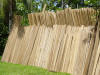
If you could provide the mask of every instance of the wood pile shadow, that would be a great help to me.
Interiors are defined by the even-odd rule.
[[[14,25],[8,39],[5,49],[2,59],[2,61],[6,62],[10,62],[16,64],[21,64],[28,65],[37,66],[48,69],[50,71],[61,72],[65,72],[70,73],[73,75],[100,75],[100,49],[99,32],[99,28],[100,22],[99,20],[98,27],[94,26],[96,25],[96,22],[94,16],[96,12],[92,9],[91,8],[73,9],[67,9],[69,8],[66,9],[61,11],[57,11],[56,13],[47,11],[39,13],[32,13],[28,15],[30,26],[23,26],[25,27],[20,26],[20,16],[16,16]]]

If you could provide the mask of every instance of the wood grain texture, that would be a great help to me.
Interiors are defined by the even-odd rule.
[[[41,13],[32,13],[28,15],[29,21],[30,26],[21,26],[20,23],[21,18],[19,16],[15,17],[15,22],[11,32],[8,38],[8,39],[4,52],[2,59],[2,61],[6,62],[10,62],[16,64],[20,64],[36,66],[44,68],[50,70],[48,71],[62,72],[66,72],[70,73],[74,75],[99,75],[100,73],[100,48],[99,31],[99,27],[97,27],[97,31],[95,31],[96,27],[95,26],[95,21],[90,17],[95,14],[95,11],[92,9],[87,8],[77,9],[71,9],[70,8],[60,11],[55,12],[57,13],[45,11]]]

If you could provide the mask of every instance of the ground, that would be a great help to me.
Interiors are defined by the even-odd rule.
[[[14,64],[2,62],[0,61],[0,75],[69,75],[71,74],[61,73],[48,72],[48,70],[42,68],[30,66],[26,66],[18,64]],[[1,56],[0,59],[1,60]]]

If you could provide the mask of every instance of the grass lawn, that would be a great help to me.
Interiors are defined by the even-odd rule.
[[[0,62],[0,75],[69,75],[71,74],[61,73],[48,72],[48,70],[42,68],[29,66],[26,66],[18,64],[14,64],[8,63]],[[0,58],[1,60],[1,56]]]
[[[1,61],[1,57],[0,55],[0,59]]]

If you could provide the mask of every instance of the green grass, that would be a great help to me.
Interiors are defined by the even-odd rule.
[[[1,61],[1,57],[0,55],[0,59]]]
[[[58,72],[60,73],[49,72],[48,70],[42,68],[30,66],[26,66],[18,64],[14,64],[8,63],[0,62],[0,75],[69,75],[71,74],[62,73]],[[1,57],[0,56],[0,58],[1,58]]]

